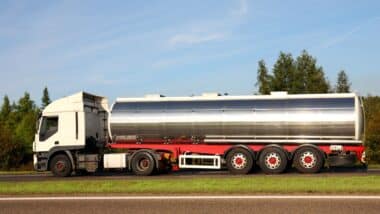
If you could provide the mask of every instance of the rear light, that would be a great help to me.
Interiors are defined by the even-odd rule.
[[[364,150],[361,156],[361,160],[360,158],[361,163],[366,164],[366,153]]]

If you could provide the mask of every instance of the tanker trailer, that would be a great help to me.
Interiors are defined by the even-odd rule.
[[[282,143],[291,142],[298,143],[302,142],[325,143],[338,140],[342,143],[360,143],[360,137],[363,127],[362,111],[358,98],[353,95],[328,95],[321,96],[307,95],[261,96],[226,96],[190,98],[179,98],[161,97],[157,99],[117,99],[112,107],[110,117],[110,134],[115,138],[158,139],[169,139],[188,138],[199,139],[214,143],[236,143],[271,142]]]
[[[277,92],[270,95],[228,96],[221,96],[217,94],[189,97],[166,97],[158,95],[141,98],[117,98],[109,111],[105,105],[103,109],[84,114],[85,129],[87,134],[85,144],[88,148],[88,139],[92,137],[93,145],[100,141],[97,133],[106,133],[104,139],[108,139],[105,147],[118,150],[100,155],[94,150],[90,152],[82,149],[74,159],[84,159],[98,155],[94,159],[98,164],[97,168],[125,168],[139,175],[149,175],[158,170],[178,170],[182,168],[211,169],[221,169],[226,168],[233,174],[248,174],[256,164],[266,173],[282,173],[292,165],[301,173],[316,173],[326,164],[330,166],[349,166],[359,161],[365,164],[365,154],[362,139],[364,119],[362,105],[358,96],[354,93],[340,94],[314,94],[292,95],[282,92]],[[102,106],[96,103],[104,103],[101,98],[93,95],[95,106]],[[71,161],[71,165],[76,165],[78,169],[87,167]],[[83,106],[89,105],[83,99]],[[76,149],[67,152],[74,153]]]

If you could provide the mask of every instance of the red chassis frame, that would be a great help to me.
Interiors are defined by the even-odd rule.
[[[171,153],[171,158],[178,159],[179,155],[187,153],[192,153],[212,155],[224,155],[227,151],[235,146],[242,144],[208,144],[201,141],[195,143],[195,142],[190,139],[175,139],[168,141],[169,140],[153,139],[145,140],[143,142],[139,142],[135,140],[120,140],[110,144],[108,144],[108,147],[114,149],[126,149],[130,150],[149,149],[157,151],[166,152]],[[358,161],[362,159],[362,155],[365,149],[363,145],[343,145],[343,152],[355,152]],[[282,148],[288,152],[292,153],[300,146],[305,144],[281,144]],[[254,152],[258,152],[269,144],[243,144],[245,146],[249,148]],[[332,153],[330,146],[332,144],[311,144],[316,146],[328,155]],[[173,170],[178,170],[178,167],[173,167]]]

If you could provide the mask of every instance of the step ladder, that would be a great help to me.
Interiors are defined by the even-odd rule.
[[[217,155],[194,155],[182,154],[184,155],[179,155],[179,168],[185,168],[204,169],[221,169],[221,157]]]

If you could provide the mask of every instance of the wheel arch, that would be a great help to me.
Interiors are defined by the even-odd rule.
[[[76,168],[75,162],[73,156],[69,150],[57,150],[59,151],[54,151],[49,154],[48,161],[47,169],[50,170],[50,167],[51,161],[55,156],[60,155],[66,155],[69,159],[73,170],[77,169]]]
[[[276,144],[270,144],[268,145],[267,145],[260,149],[257,153],[257,157],[260,157],[261,154],[264,150],[273,147],[271,148],[276,148],[282,150],[285,154],[288,160],[291,160],[292,156],[292,154],[290,152],[283,148],[283,146]]]
[[[315,149],[320,152],[320,153],[325,160],[327,158],[327,154],[321,149],[317,146],[313,144],[303,144],[299,146],[296,149],[290,153],[291,160],[292,159],[293,159],[295,154],[296,154],[297,151],[303,148],[307,147],[311,147]]]
[[[252,156],[252,157],[254,161],[256,160],[256,156],[257,156],[255,152],[256,151],[254,151],[246,145],[238,144],[240,145],[236,145],[232,146],[227,150],[225,152],[223,155],[223,157],[225,160],[227,156],[229,152],[230,152],[235,149],[239,149],[238,148],[247,150]]]

